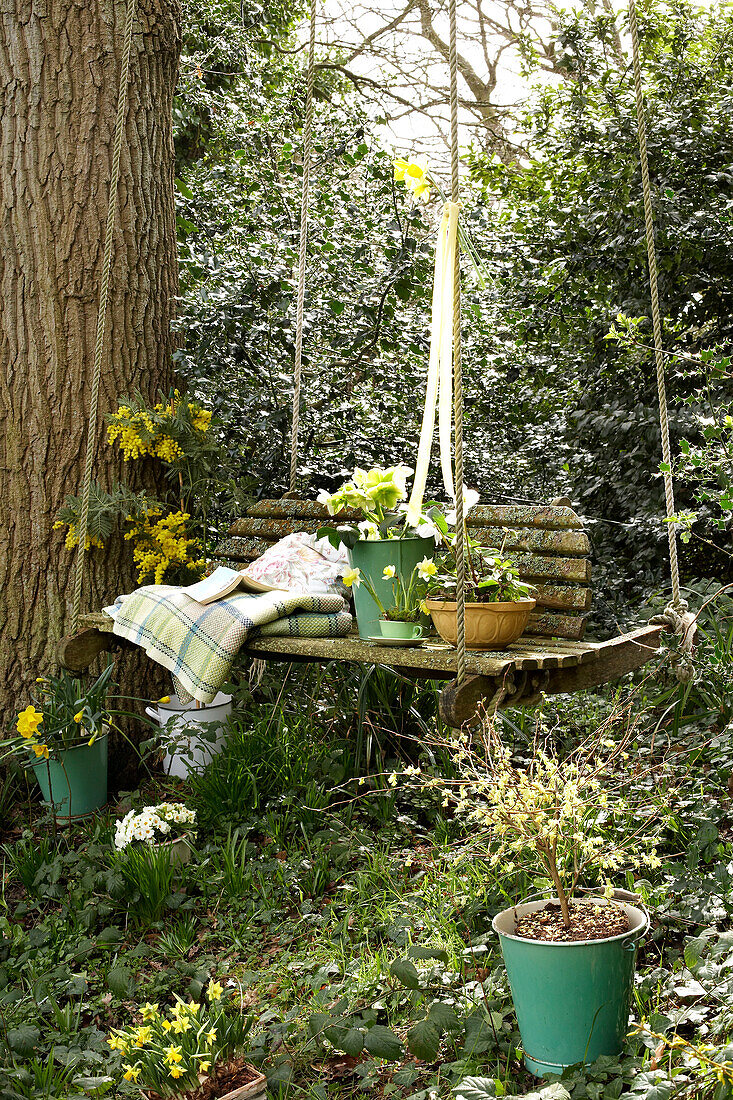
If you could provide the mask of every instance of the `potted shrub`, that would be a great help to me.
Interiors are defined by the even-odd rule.
[[[131,810],[117,823],[114,843],[117,851],[123,851],[134,845],[144,845],[158,849],[165,849],[169,852],[171,865],[182,865],[189,862],[191,851],[190,843],[191,829],[195,822],[196,816],[195,811],[187,808],[183,803],[164,802],[154,806],[145,806],[141,811]]]
[[[465,533],[464,538],[466,561],[465,596],[465,625],[466,647],[473,650],[498,650],[506,648],[523,633],[535,604],[536,588],[520,579],[517,567],[502,551],[480,546]],[[444,556],[436,573],[431,579],[426,605],[431,614],[434,626],[443,639],[453,646],[457,645],[455,536],[447,536],[453,547]]]
[[[226,992],[219,982],[211,980],[204,989],[202,1002],[177,1000],[173,1006],[166,1008],[153,1003],[144,1004],[138,1011],[139,1022],[113,1031],[106,1042],[122,1056],[122,1075],[125,1080],[135,1083],[143,1095],[151,1100],[174,1097],[184,1100],[265,1100],[266,1078],[239,1055],[252,1024],[252,1018],[244,1016],[240,1005],[235,1006],[231,990]]]
[[[107,700],[112,684],[113,666],[110,662],[94,683],[89,686],[63,670],[61,676],[38,677],[36,698],[17,717],[14,734],[0,743],[5,756],[13,754],[25,757],[38,782],[44,802],[54,809],[57,820],[69,821],[84,817],[100,809],[107,801],[108,733],[112,722]]]
[[[505,875],[522,871],[552,894],[549,900],[536,897],[498,912],[492,925],[500,940],[528,1069],[537,1075],[562,1072],[569,1065],[620,1054],[628,1028],[637,943],[648,927],[648,915],[634,895],[615,888],[606,876],[626,870],[646,871],[661,864],[657,854],[664,802],[647,796],[643,782],[636,797],[624,767],[631,730],[616,741],[605,740],[603,733],[595,733],[563,760],[552,759],[537,739],[530,760],[515,760],[501,741],[493,720],[487,720],[474,744],[467,734],[454,730],[449,748],[459,780],[453,782],[407,770],[410,781],[443,789],[445,806],[452,804],[471,837],[465,856],[486,858]],[[579,888],[583,880],[596,884],[589,892]]]
[[[356,469],[352,478],[333,494],[322,491],[317,498],[333,517],[347,508],[359,511],[364,518],[356,523],[321,527],[318,532],[319,537],[327,537],[335,547],[341,544],[347,546],[351,571],[357,570],[362,584],[353,586],[354,603],[360,637],[368,639],[380,634],[379,619],[392,596],[391,577],[385,576],[385,569],[394,568],[394,576],[410,577],[418,563],[433,551],[442,536],[435,520],[440,510],[436,504],[422,510],[414,527],[407,521],[406,486],[412,470],[404,464],[388,468]]]
[[[406,584],[397,574],[394,565],[384,567],[382,578],[391,584],[391,597],[385,606],[368,577],[362,577],[360,568],[356,567],[343,576],[343,583],[354,590],[363,584],[380,612],[378,623],[381,635],[375,635],[373,640],[385,639],[402,643],[421,640],[425,633],[424,623],[426,607],[425,599],[428,583],[438,570],[432,558],[425,557],[414,568]]]

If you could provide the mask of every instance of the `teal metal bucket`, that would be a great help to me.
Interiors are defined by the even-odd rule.
[[[57,821],[68,822],[88,816],[104,806],[107,800],[108,735],[105,731],[92,745],[83,744],[63,751],[59,760],[40,761],[31,765],[41,790],[44,804],[55,807]]]
[[[359,541],[348,551],[351,568],[358,568],[363,576],[367,577],[386,609],[393,603],[392,581],[383,578],[383,571],[386,566],[394,566],[398,576],[405,580],[409,579],[416,565],[426,557],[434,557],[435,544],[432,538],[408,538],[391,540]],[[381,612],[364,586],[354,585],[352,589],[360,638],[367,639],[381,636],[380,620]],[[424,624],[430,623],[430,618],[425,618]]]
[[[546,900],[523,903],[499,913],[491,924],[499,936],[524,1050],[526,1067],[536,1075],[561,1074],[568,1065],[592,1062],[602,1055],[614,1056],[621,1052],[627,1032],[635,969],[637,942],[649,926],[648,914],[637,906],[616,901],[629,917],[629,931],[607,939],[564,942],[537,941],[515,936],[516,919],[546,906]],[[589,898],[602,904],[608,904],[605,898]]]

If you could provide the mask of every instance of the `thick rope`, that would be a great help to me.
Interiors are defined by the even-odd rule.
[[[308,239],[308,219],[310,174],[312,157],[314,104],[313,99],[316,29],[316,0],[310,0],[310,27],[306,83],[306,96],[303,138],[303,166],[300,217],[300,231],[296,315],[296,328],[290,458],[289,491],[293,494],[296,490],[302,379],[302,362],[307,245]]]
[[[133,26],[136,9],[136,0],[127,0],[126,20],[124,33],[122,63],[118,93],[110,185],[105,236],[102,278],[98,310],[92,387],[86,445],[86,456],[83,483],[81,509],[77,528],[78,546],[72,608],[71,633],[76,632],[80,615],[87,536],[93,462],[95,453],[102,363],[106,334],[109,291],[122,143],[125,121]]]
[[[629,22],[632,44],[637,123],[644,206],[645,227],[652,315],[663,463],[664,469],[663,474],[667,517],[670,567],[672,590],[672,607],[679,607],[681,603],[676,533],[674,492],[671,470],[671,452],[665,376],[665,359],[662,340],[661,314],[659,300],[654,223],[650,180],[645,117],[641,72],[639,34],[634,0],[629,0]]]
[[[466,564],[465,557],[463,415],[463,387],[461,331],[460,256],[460,248],[457,241],[455,259],[453,341],[454,398],[453,403],[454,427],[456,531],[455,551],[456,559],[457,679],[459,685],[464,682],[466,675],[465,605]],[[458,97],[456,0],[449,0],[449,45],[451,198],[454,203],[459,203]]]
[[[695,641],[694,618],[689,612],[687,602],[681,598],[677,546],[677,526],[674,521],[675,507],[665,373],[665,357],[663,348],[661,314],[659,299],[654,220],[653,213],[640,56],[640,45],[635,0],[629,0],[629,25],[631,33],[638,137],[643,195],[646,237],[660,424],[672,596],[671,602],[662,615],[654,617],[651,621],[670,627],[680,638],[680,646],[673,659],[674,672],[679,682],[690,682],[695,674],[691,658]]]

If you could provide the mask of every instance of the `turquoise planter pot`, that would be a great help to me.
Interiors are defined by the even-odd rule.
[[[386,608],[393,602],[392,582],[382,577],[385,566],[394,566],[397,574],[404,579],[409,578],[415,566],[426,557],[432,557],[435,552],[435,544],[431,538],[409,538],[391,540],[359,541],[348,551],[351,568],[358,568],[363,576],[367,577]],[[380,622],[381,611],[363,585],[352,588],[359,635],[363,640],[381,635]]]
[[[105,731],[91,746],[84,744],[62,751],[59,760],[40,761],[32,766],[41,791],[44,803],[55,808],[57,819],[63,821],[72,821],[89,815],[103,807],[107,800],[108,735]]]
[[[537,1076],[561,1074],[568,1065],[592,1062],[602,1055],[616,1056],[621,1052],[627,1032],[635,968],[637,941],[648,928],[648,915],[632,904],[621,904],[629,919],[630,931],[608,939],[549,943],[513,936],[516,918],[544,907],[546,901],[533,901],[505,910],[494,918],[492,926],[499,936],[528,1069]]]

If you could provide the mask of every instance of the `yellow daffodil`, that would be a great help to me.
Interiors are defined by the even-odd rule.
[[[170,696],[166,695],[157,700],[158,703],[165,704],[170,702]]]
[[[186,1032],[191,1029],[191,1023],[189,1019],[184,1016],[178,1016],[173,1023],[173,1031],[177,1034],[181,1034]]]
[[[384,579],[392,579],[395,577],[396,571],[395,567],[391,565],[387,565],[383,570],[383,575]]]
[[[145,1021],[150,1021],[156,1019],[159,1014],[159,1007],[157,1003],[148,1002],[142,1006],[141,1013],[142,1019]]]
[[[201,1007],[201,1003],[190,1001],[187,1006],[189,1012],[194,1016],[198,1015]]]
[[[172,1065],[169,1071],[169,1076],[175,1079],[179,1078],[183,1075],[184,1071],[176,1065]]]
[[[148,1026],[144,1026],[138,1028],[135,1034],[135,1045],[141,1047],[151,1040],[152,1036],[152,1029]]]
[[[182,1060],[182,1047],[171,1045],[166,1050],[164,1060],[167,1064],[172,1065],[178,1063]]]
[[[217,1030],[212,1028],[207,1034],[206,1037],[208,1043],[211,1044],[216,1040],[217,1034]]]
[[[342,579],[343,583],[346,587],[359,586],[361,582],[359,567],[348,570],[343,576]]]
[[[204,1073],[208,1073],[211,1065],[211,1061],[207,1059],[199,1062],[199,1068],[200,1072]]]
[[[83,709],[74,715],[74,721],[79,725],[82,721],[84,714]]]
[[[170,1021],[166,1019],[161,1021],[162,1028],[163,1026],[164,1031],[169,1032],[171,1029],[172,1025]]]
[[[47,745],[42,743],[37,743],[32,746],[33,751],[37,758],[42,758],[49,759],[49,749]]]
[[[433,559],[427,557],[418,563],[417,568],[420,579],[427,581],[437,573],[437,567]]]
[[[125,1071],[122,1077],[126,1080],[135,1082],[139,1076],[141,1071],[139,1066],[133,1066],[129,1064],[125,1064],[124,1067]]]
[[[27,738],[36,734],[40,726],[43,722],[43,714],[36,710],[34,706],[30,705],[19,713],[17,718],[16,727],[23,737]]]
[[[212,1001],[217,1001],[221,999],[223,992],[223,988],[221,984],[211,978],[207,986],[207,997]]]
[[[411,192],[415,198],[421,198],[427,201],[430,196],[430,180],[428,174],[428,160],[423,157],[417,157],[408,161],[401,158],[394,159],[394,178],[396,182],[402,182]]]

